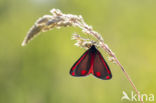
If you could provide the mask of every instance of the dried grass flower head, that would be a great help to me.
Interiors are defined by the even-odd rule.
[[[75,45],[86,49],[87,48],[91,47],[91,45],[95,45],[103,49],[109,56],[109,60],[117,64],[121,69],[125,75],[126,77],[129,81],[131,85],[138,95],[138,98],[139,96],[141,102],[143,103],[143,101],[137,89],[129,76],[122,65],[121,65],[119,61],[115,55],[108,46],[108,45],[104,43],[104,39],[102,38],[101,34],[93,30],[92,26],[90,26],[84,22],[84,20],[82,16],[80,14],[79,16],[70,14],[66,14],[62,13],[59,9],[53,9],[50,11],[52,15],[45,15],[37,20],[30,30],[28,32],[23,42],[22,41],[22,46],[24,46],[36,36],[39,34],[39,33],[48,31],[53,29],[54,28],[60,29],[62,27],[67,27],[71,26],[80,28],[85,35],[87,35],[92,36],[95,40],[96,41],[86,38],[82,37],[79,35],[75,33],[72,35],[72,39],[78,41],[75,44]]]

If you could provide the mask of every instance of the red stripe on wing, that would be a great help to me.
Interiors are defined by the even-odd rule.
[[[108,73],[111,74],[110,70],[109,70],[107,65],[106,64],[106,63],[103,58],[101,54],[98,52],[98,54],[104,65],[107,70]]]
[[[70,69],[73,71],[79,63],[83,60],[86,55],[87,55],[88,51],[75,63],[77,64],[73,64],[75,65]]]

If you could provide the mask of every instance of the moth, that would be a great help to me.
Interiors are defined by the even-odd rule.
[[[82,56],[78,59],[72,67],[70,71],[70,74],[73,76],[78,77],[89,76],[87,75],[91,74],[100,79],[104,80],[108,80],[112,78],[112,75],[108,65],[105,60],[101,54],[96,48],[93,44]]]

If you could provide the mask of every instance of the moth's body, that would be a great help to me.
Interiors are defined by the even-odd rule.
[[[86,76],[90,74],[92,74],[96,77],[102,79],[107,80],[112,78],[111,72],[107,64],[101,54],[95,47],[96,46],[92,45],[91,48],[88,49],[72,67],[70,71],[70,74],[73,76]]]

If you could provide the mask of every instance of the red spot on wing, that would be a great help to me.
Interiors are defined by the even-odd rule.
[[[84,75],[88,72],[86,70],[82,70],[81,73],[83,75]]]
[[[75,72],[72,72],[72,76],[75,76]]]
[[[110,79],[110,77],[108,76],[106,76],[106,79]]]
[[[96,74],[96,76],[100,77],[101,75],[101,73],[99,72],[94,73]]]

